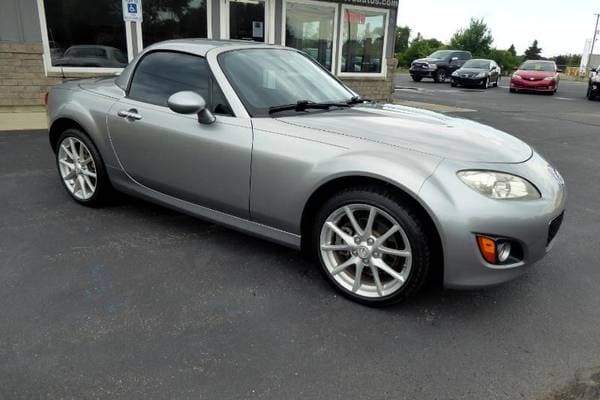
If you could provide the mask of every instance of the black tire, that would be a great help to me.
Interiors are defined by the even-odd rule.
[[[411,76],[413,81],[416,82],[421,82],[422,78],[423,77],[417,76]]]
[[[588,88],[586,96],[588,99],[589,100],[591,101],[595,100],[596,96],[593,91],[591,85],[589,85]]]
[[[516,89],[512,88],[510,88],[509,91],[511,93],[516,93],[517,92]]]
[[[103,160],[96,146],[87,135],[78,129],[72,128],[68,128],[60,135],[55,148],[55,156],[57,168],[61,182],[65,190],[70,196],[74,200],[79,204],[91,207],[97,207],[106,203],[114,192],[109,180]],[[87,199],[81,199],[77,197],[68,189],[66,184],[61,175],[59,164],[59,148],[65,139],[70,137],[75,138],[84,143],[88,150],[94,162],[96,175],[96,187],[92,196]]]
[[[423,221],[418,211],[402,197],[387,189],[376,186],[366,186],[364,187],[350,188],[338,193],[325,202],[317,214],[311,236],[311,254],[319,260],[322,273],[333,287],[346,297],[361,304],[374,307],[382,307],[401,302],[418,293],[428,279],[432,266],[434,246],[431,232]],[[412,253],[412,264],[410,272],[404,284],[394,292],[384,297],[371,298],[358,295],[343,287],[337,282],[329,272],[322,258],[320,248],[320,240],[321,230],[330,214],[341,207],[352,203],[357,203],[375,206],[392,216],[400,225],[408,237]]]
[[[489,85],[489,78],[484,78],[484,79],[481,84],[481,88],[486,89],[488,89]]]
[[[457,87],[457,83],[453,81],[451,83],[451,87]]]
[[[443,83],[445,82],[447,78],[447,74],[445,70],[443,69],[438,69],[434,74],[433,78],[436,83]]]

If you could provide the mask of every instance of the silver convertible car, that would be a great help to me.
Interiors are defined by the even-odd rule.
[[[387,305],[414,295],[432,276],[442,276],[445,287],[471,288],[495,285],[516,277],[548,252],[560,226],[564,213],[566,193],[562,175],[528,145],[501,131],[474,122],[407,107],[370,102],[360,97],[308,56],[291,48],[236,42],[189,40],[166,41],[147,48],[116,77],[70,81],[53,88],[48,96],[49,136],[62,183],[74,201],[92,207],[103,203],[114,189],[304,251],[320,262],[325,277],[346,296],[370,306]]]

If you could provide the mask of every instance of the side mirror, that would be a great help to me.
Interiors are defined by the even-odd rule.
[[[518,67],[513,67],[513,71],[517,71],[518,69]]]
[[[458,60],[458,57],[451,57],[450,61],[453,62]]]
[[[210,124],[214,122],[216,118],[206,107],[206,103],[202,96],[195,92],[189,91],[180,91],[170,96],[167,102],[170,109],[175,112],[181,114],[197,114],[199,123]]]
[[[556,72],[559,73],[563,73],[563,70],[561,69],[557,69]]]
[[[497,67],[496,66],[492,66],[490,70],[493,71],[497,69]]]
[[[597,68],[593,68],[592,67],[591,72],[595,73],[599,70]]]

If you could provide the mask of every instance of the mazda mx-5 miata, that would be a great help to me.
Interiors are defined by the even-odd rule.
[[[557,170],[525,143],[499,130],[474,122],[407,107],[367,102],[304,53],[290,48],[238,42],[191,40],[168,41],[148,47],[116,77],[73,81],[54,87],[49,94],[50,140],[63,186],[75,201],[84,205],[100,205],[115,189],[305,251],[318,260],[327,279],[346,296],[368,305],[387,305],[415,294],[431,276],[442,276],[445,287],[470,288],[495,285],[516,277],[549,251],[562,220],[566,195],[564,182]]]

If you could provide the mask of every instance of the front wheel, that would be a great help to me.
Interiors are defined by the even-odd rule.
[[[588,88],[586,96],[589,100],[594,100],[596,96],[595,95],[592,89],[591,85],[589,85]]]
[[[399,302],[418,292],[427,279],[432,258],[432,244],[418,213],[399,196],[377,187],[366,187],[343,191],[326,202],[318,214],[313,232],[313,249],[321,264],[323,273],[331,284],[347,297],[360,303],[371,306],[384,306]]]
[[[415,82],[421,82],[422,78],[423,77],[417,76],[412,76],[412,80]]]
[[[484,78],[484,79],[481,84],[481,88],[486,89],[488,89],[489,85],[489,78]]]
[[[82,132],[77,129],[67,129],[59,137],[55,151],[58,170],[62,182],[69,195],[78,203],[89,206],[96,206],[101,204],[108,196],[112,189],[102,160],[99,152],[92,141]]]
[[[446,81],[447,77],[446,71],[442,69],[441,70],[437,70],[434,74],[434,81],[437,83],[443,83]]]

